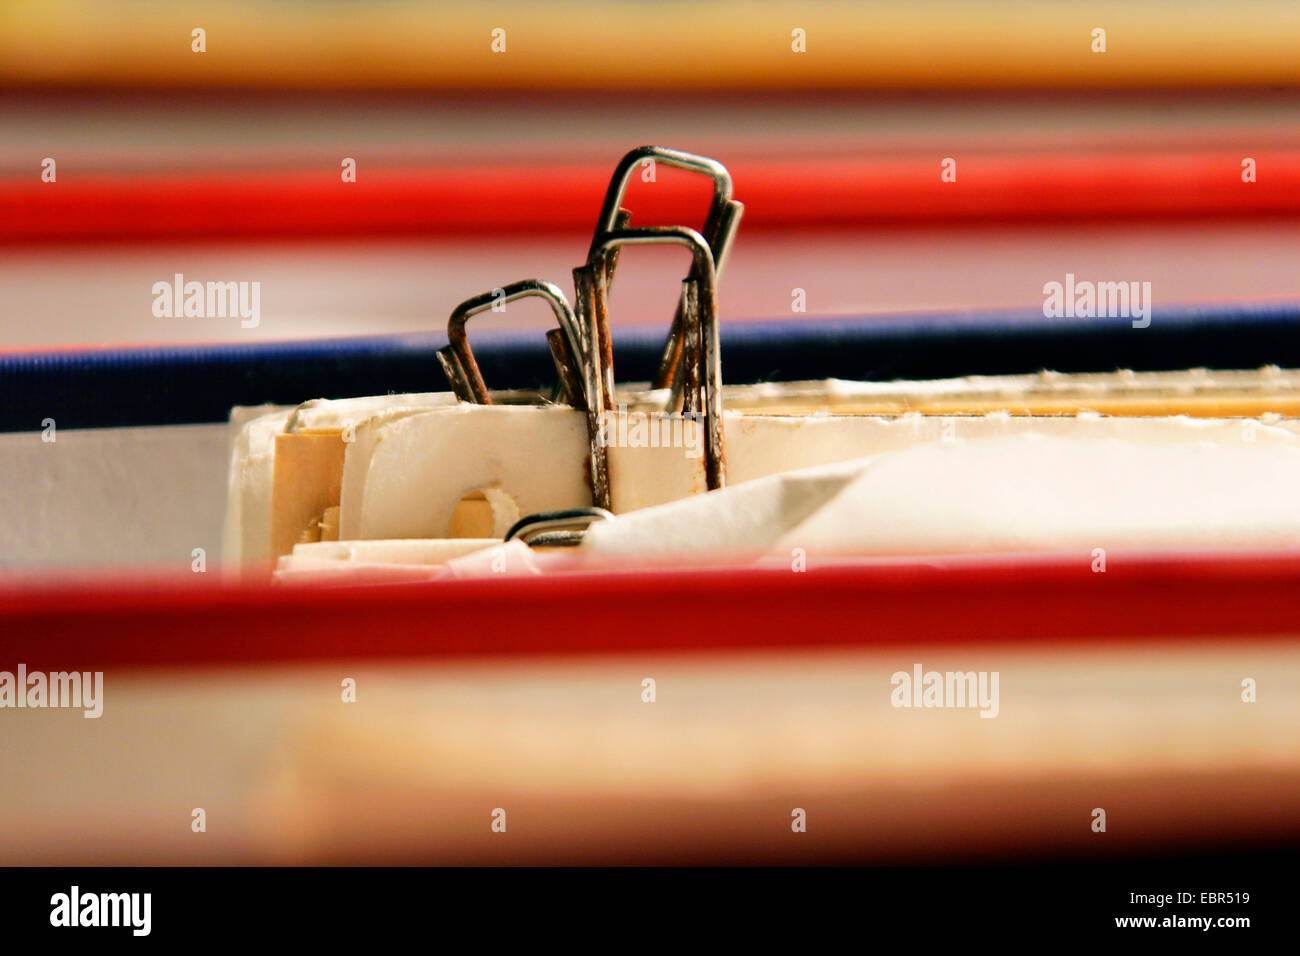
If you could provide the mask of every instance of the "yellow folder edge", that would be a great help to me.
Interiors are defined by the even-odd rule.
[[[590,3],[415,3],[408,0],[329,4],[235,0],[217,5],[194,2],[103,4],[74,0],[0,0],[0,83],[7,85],[402,89],[747,90],[787,91],[880,88],[1064,88],[1261,86],[1300,84],[1300,5],[1291,0],[1240,2],[1064,2],[919,0],[912,3]],[[202,29],[204,52],[193,52],[195,29]],[[1105,30],[1105,52],[1098,52],[1096,30]]]

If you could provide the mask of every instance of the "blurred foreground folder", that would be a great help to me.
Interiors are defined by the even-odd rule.
[[[1300,633],[1300,562],[1295,553],[1143,555],[1119,550],[1097,574],[1085,555],[880,562],[764,571],[604,572],[554,581],[505,578],[372,588],[178,587],[173,583],[32,589],[0,599],[0,672],[102,672],[101,716],[87,720],[79,708],[5,710],[4,765],[25,767],[0,793],[4,863],[513,863],[1082,861],[1288,846],[1300,843]],[[206,831],[193,831],[194,809],[204,810]]]

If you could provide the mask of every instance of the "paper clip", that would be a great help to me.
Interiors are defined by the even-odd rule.
[[[471,317],[498,303],[535,295],[548,299],[560,327],[546,333],[559,378],[556,398],[587,413],[593,505],[608,510],[611,500],[604,416],[614,406],[613,350],[608,318],[610,287],[621,248],[626,245],[673,244],[686,246],[693,258],[652,388],[670,390],[666,411],[673,412],[680,401],[683,416],[702,416],[705,430],[705,484],[711,491],[725,485],[725,449],[721,403],[721,371],[717,303],[717,279],[744,210],[732,197],[732,180],[724,166],[708,158],[651,145],[634,149],[621,159],[610,182],[586,263],[573,270],[576,303],[572,309],[561,291],[551,283],[535,279],[523,280],[465,301],[454,310],[448,322],[449,345],[438,351],[438,358],[456,396],[464,402],[488,405],[492,401],[467,339],[466,324]],[[631,213],[620,205],[633,170],[647,159],[711,177],[714,197],[702,233],[684,226],[629,227]]]
[[[561,368],[560,361],[577,362],[577,350],[580,346],[580,332],[576,317],[562,291],[552,283],[536,279],[518,281],[464,301],[453,310],[448,323],[449,345],[439,350],[437,355],[454,393],[462,401],[478,404],[491,404],[491,399],[468,340],[466,324],[470,318],[496,305],[534,296],[546,299],[560,324],[559,335],[552,345],[561,384],[561,392],[568,392],[570,382],[579,374],[580,364]],[[565,351],[569,352],[562,360],[561,353]]]
[[[597,505],[608,508],[608,467],[601,427],[604,413],[611,408],[614,377],[608,322],[608,291],[606,281],[608,258],[624,245],[671,244],[685,245],[692,254],[692,267],[684,282],[679,308],[682,328],[680,358],[683,415],[704,416],[706,485],[711,491],[725,486],[725,452],[721,406],[721,369],[714,260],[710,246],[700,233],[683,226],[653,226],[612,230],[601,234],[600,243],[594,244],[587,265],[575,270],[578,321],[586,334],[589,360],[585,363],[588,422],[592,441],[592,470],[593,492]]]
[[[671,167],[708,176],[713,182],[713,199],[701,233],[709,245],[713,258],[715,276],[720,278],[743,212],[743,204],[733,199],[733,184],[729,171],[721,163],[706,157],[656,146],[641,146],[627,153],[619,162],[609,184],[589,253],[589,262],[605,236],[628,225],[631,213],[621,205],[634,170],[649,160]],[[683,314],[680,303],[652,385],[654,389],[673,388],[674,404],[680,392],[679,376],[684,343]],[[607,259],[605,280],[607,292],[611,285],[617,258],[615,254]]]
[[[592,507],[537,513],[523,517],[510,528],[504,537],[505,542],[518,538],[531,547],[554,546],[575,546],[581,543],[586,528],[596,521],[614,520],[614,515],[604,508]]]

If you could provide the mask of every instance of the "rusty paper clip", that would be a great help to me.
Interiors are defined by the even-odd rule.
[[[558,349],[575,357],[568,359],[572,366],[560,370],[561,388],[567,391],[567,383],[579,374],[581,368],[577,364],[576,351],[580,346],[580,332],[576,317],[562,291],[552,283],[536,279],[518,281],[464,301],[454,309],[448,323],[448,337],[450,344],[437,352],[438,358],[455,394],[462,401],[479,404],[491,404],[491,398],[468,340],[466,324],[470,318],[496,305],[532,296],[546,298],[559,323],[561,335],[552,341],[553,353]],[[557,367],[561,360],[560,354],[556,354]]]
[[[717,276],[737,229],[744,206],[732,198],[732,181],[726,168],[712,159],[650,145],[632,150],[621,159],[610,182],[585,264],[573,270],[576,303],[571,307],[555,284],[536,279],[524,280],[462,302],[453,312],[448,323],[449,345],[438,351],[439,360],[456,396],[466,402],[491,405],[491,398],[467,339],[467,319],[497,304],[535,295],[548,299],[560,326],[547,334],[559,380],[556,398],[587,413],[593,504],[607,510],[611,500],[604,417],[614,406],[613,350],[608,318],[610,289],[619,252],[625,245],[674,244],[686,246],[693,258],[652,388],[670,390],[665,411],[674,412],[680,400],[683,415],[702,416],[705,430],[705,467],[707,488],[716,489],[725,485],[725,452],[721,398],[721,367],[717,304]],[[628,226],[631,214],[620,205],[634,168],[648,160],[711,177],[714,197],[702,232],[683,226]]]
[[[641,146],[627,153],[618,163],[609,184],[588,256],[589,261],[605,235],[629,225],[631,213],[621,205],[633,172],[648,161],[709,177],[713,185],[713,198],[701,233],[707,242],[713,255],[715,277],[720,278],[743,212],[743,204],[733,199],[733,184],[729,171],[720,163],[710,158],[657,146]],[[679,377],[684,343],[683,312],[679,303],[652,385],[653,389],[674,388],[674,402],[680,391]],[[607,291],[611,285],[617,254],[607,257],[605,282]]]
[[[684,244],[692,254],[692,266],[684,282],[679,311],[682,317],[682,414],[702,415],[705,429],[705,463],[707,487],[711,490],[725,486],[725,453],[721,403],[721,368],[716,291],[716,274],[711,248],[700,232],[682,226],[654,226],[607,231],[593,248],[587,265],[574,270],[578,322],[586,336],[585,384],[589,430],[592,441],[592,472],[593,496],[598,506],[609,507],[608,462],[602,434],[603,415],[613,407],[613,365],[608,322],[607,259],[625,245],[658,244]]]

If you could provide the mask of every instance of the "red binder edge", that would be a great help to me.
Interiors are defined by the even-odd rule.
[[[589,233],[610,171],[604,162],[363,168],[355,182],[343,183],[337,168],[299,166],[281,169],[61,173],[58,182],[43,183],[37,175],[0,178],[0,243],[301,238]],[[729,161],[739,199],[746,204],[745,230],[852,228],[880,225],[1199,217],[1291,216],[1300,211],[1300,149],[1264,147],[1245,149],[1127,149],[1088,155],[1058,152],[1005,155],[983,151],[956,154],[956,181],[943,181],[939,153],[830,155],[816,159],[738,156]],[[702,219],[708,198],[707,185],[666,169],[653,183],[633,182],[630,205],[641,223]],[[1258,163],[1258,181],[1242,182],[1242,157],[1248,155]]]
[[[54,582],[18,588],[0,583],[0,669],[83,670],[296,664],[342,660],[383,662],[635,654],[845,650],[920,645],[1055,647],[1177,641],[1210,643],[1300,640],[1300,549],[1267,553],[1109,553],[1105,573],[1094,573],[1090,554],[857,562],[793,571],[730,568],[591,572],[375,586],[234,586],[191,579],[135,577],[80,585]]]

